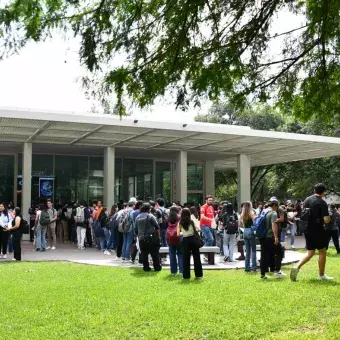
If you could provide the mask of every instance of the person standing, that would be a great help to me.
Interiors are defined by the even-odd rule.
[[[329,224],[326,224],[327,240],[327,248],[328,250],[330,240],[332,239],[338,255],[339,253],[340,255],[339,239],[339,235],[338,222],[340,219],[340,215],[336,208],[335,204],[331,204],[330,207],[329,211],[330,217],[331,220]]]
[[[134,238],[135,233],[134,228],[133,212],[135,208],[137,202],[136,198],[132,197],[129,201],[128,203],[128,207],[124,213],[121,216],[119,220],[119,224],[125,224],[123,234],[123,238],[122,259],[124,261],[130,261],[131,259],[131,248]]]
[[[193,256],[195,277],[198,279],[203,279],[203,271],[200,257],[200,253],[199,246],[196,244],[194,234],[195,236],[195,225],[191,218],[191,214],[190,209],[184,208],[181,213],[181,219],[178,225],[177,230],[177,236],[182,236],[182,241],[183,263],[183,279],[190,279],[190,263],[191,255]],[[196,232],[200,232],[200,229],[196,229]]]
[[[21,211],[19,207],[16,207],[13,211],[13,219],[10,227],[9,225],[7,229],[12,235],[13,244],[14,252],[14,258],[11,260],[20,261],[21,261],[21,240],[22,232],[20,227],[21,227],[22,220]]]
[[[248,272],[251,270],[255,272],[257,268],[256,243],[256,239],[254,234],[251,229],[251,227],[253,224],[255,217],[254,211],[251,202],[247,201],[242,204],[241,220],[243,225],[244,231],[243,236],[244,234],[244,239],[246,251],[245,262],[245,271]],[[250,270],[250,256],[252,260],[252,266]]]
[[[76,212],[76,216],[74,217],[77,230],[77,237],[78,249],[80,250],[84,250],[85,248],[84,244],[85,242],[86,230],[88,226],[89,222],[89,215],[88,211],[85,206],[85,202],[81,202],[79,207],[77,207]]]
[[[300,261],[297,266],[291,269],[290,278],[294,283],[297,279],[297,276],[301,268],[308,262],[309,262],[314,255],[317,248],[319,251],[319,259],[318,263],[319,267],[319,280],[332,280],[333,278],[328,276],[325,274],[326,258],[328,239],[325,226],[331,222],[331,218],[330,218],[327,204],[324,199],[326,188],[324,184],[320,183],[315,185],[314,190],[315,194],[306,199],[303,204],[303,210],[301,213],[301,220],[307,220],[307,227],[305,234],[307,253]]]
[[[11,224],[11,221],[9,217],[8,212],[4,204],[5,203],[0,203],[0,258],[6,259],[7,257],[7,249],[8,245],[9,233],[7,230],[8,226],[12,225]]]
[[[261,258],[260,263],[261,275],[261,279],[266,279],[270,278],[265,274],[268,272],[268,268],[271,266],[274,271],[274,276],[279,278],[287,276],[281,271],[282,259],[282,251],[281,244],[279,241],[278,210],[279,203],[275,197],[272,197],[268,204],[269,207],[267,211],[265,216],[267,233],[265,237],[260,238],[261,250]]]
[[[202,231],[205,238],[205,246],[212,246],[214,238],[213,237],[212,226],[214,222],[215,224],[214,216],[215,218],[215,212],[213,206],[213,199],[211,195],[206,196],[206,203],[201,207],[200,226],[200,227]]]
[[[53,204],[51,200],[48,200],[47,203],[47,210],[50,216],[50,222],[48,226],[47,227],[48,243],[47,250],[50,249],[55,250],[56,248],[56,228],[57,214],[57,210],[53,208]]]
[[[68,204],[65,204],[62,209],[61,211],[60,222],[61,228],[60,232],[61,242],[64,243],[68,243],[69,235],[68,230],[69,232],[68,223],[68,211],[67,213],[68,208]]]
[[[159,248],[160,250],[160,235],[159,226],[157,222],[155,217],[150,213],[151,207],[149,203],[144,203],[140,210],[140,213],[136,219],[135,224],[135,231],[139,239],[139,243],[141,251],[143,258],[143,270],[147,272],[151,271],[148,258],[150,253],[152,258],[154,270],[157,271],[161,271],[162,267],[160,263]]]
[[[50,221],[50,218],[46,205],[42,204],[39,207],[39,209],[36,214],[35,229],[36,241],[35,248],[36,246],[36,251],[45,251],[46,249],[46,238],[47,228]]]

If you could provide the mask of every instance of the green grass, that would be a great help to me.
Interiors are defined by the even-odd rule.
[[[192,280],[187,284],[178,277],[170,277],[168,269],[158,273],[144,273],[139,269],[102,267],[53,262],[45,263],[0,263],[1,288],[0,299],[1,318],[0,325],[0,339],[9,339],[173,339],[339,339],[340,319],[340,257],[336,257],[332,249],[327,265],[327,273],[336,277],[335,282],[321,282],[316,280],[317,270],[317,258],[313,259],[300,273],[298,282],[292,283],[287,279],[281,280],[261,281],[258,275],[247,274],[242,271],[205,271],[203,281]],[[288,267],[283,268],[288,274]]]

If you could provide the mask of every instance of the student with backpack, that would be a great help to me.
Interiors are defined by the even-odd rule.
[[[168,218],[168,214],[165,207],[165,202],[163,198],[158,198],[156,201],[158,207],[157,208],[159,212],[160,216],[159,223],[160,227],[161,241],[161,245],[162,247],[166,247],[167,245],[167,236]]]
[[[76,215],[74,218],[76,226],[77,233],[77,237],[78,249],[81,250],[85,249],[84,242],[85,244],[86,230],[89,225],[89,221],[90,215],[85,203],[86,202],[80,202],[79,208],[78,206],[76,210]]]
[[[224,261],[235,262],[233,257],[234,253],[234,249],[236,241],[236,235],[239,230],[239,223],[237,214],[234,211],[232,203],[228,203],[223,205],[221,213],[219,219],[223,227],[224,231],[223,239],[223,243]]]
[[[181,238],[177,234],[178,225],[180,217],[179,213],[179,209],[176,207],[171,207],[167,223],[168,225],[166,233],[167,244],[169,245],[170,267],[170,271],[172,275],[175,275],[179,272],[182,276],[183,272],[183,255],[181,247]]]
[[[35,224],[36,242],[35,247],[36,245],[36,251],[45,251],[46,249],[46,238],[47,228],[50,223],[50,216],[48,212],[47,207],[47,206],[43,203],[39,205],[39,210],[37,211]]]

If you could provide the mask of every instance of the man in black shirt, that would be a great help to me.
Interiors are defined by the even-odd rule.
[[[307,253],[303,259],[298,264],[296,268],[292,268],[290,277],[292,281],[296,281],[297,275],[301,267],[309,261],[314,255],[317,248],[319,251],[319,276],[320,280],[329,280],[333,279],[325,274],[326,255],[328,238],[327,237],[327,233],[324,225],[330,223],[330,218],[327,204],[323,199],[326,189],[323,184],[317,184],[315,187],[315,194],[307,198],[303,204],[304,210],[309,209],[308,227],[305,233]]]

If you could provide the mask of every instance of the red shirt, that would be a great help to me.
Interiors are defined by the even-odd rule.
[[[201,212],[200,210],[201,215],[200,222],[200,226],[207,226],[211,227],[211,219],[214,219],[215,213],[214,209],[212,205],[204,204],[201,208]]]

